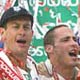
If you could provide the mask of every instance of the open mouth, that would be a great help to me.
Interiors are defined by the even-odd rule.
[[[17,43],[25,44],[26,42],[26,40],[20,39],[16,41],[18,42]]]
[[[69,55],[72,57],[77,57],[77,54],[73,53],[74,52],[69,52]]]
[[[77,56],[78,54],[74,51],[70,52],[69,51],[69,56],[77,58]]]

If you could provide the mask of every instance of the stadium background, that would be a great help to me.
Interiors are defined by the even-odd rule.
[[[34,58],[37,63],[42,62],[40,61],[45,61],[47,58],[47,56],[44,49],[43,40],[44,36],[48,30],[55,26],[56,25],[58,25],[62,23],[65,23],[71,26],[70,28],[74,31],[75,35],[77,33],[80,28],[79,26],[80,24],[80,0],[0,0],[0,18],[1,16],[5,10],[7,10],[9,7],[14,6],[21,6],[27,9],[34,17],[33,33],[33,36],[31,44],[29,51],[29,54]]]

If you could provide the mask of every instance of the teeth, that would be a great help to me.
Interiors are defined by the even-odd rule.
[[[69,55],[72,56],[76,56],[74,57],[78,56],[74,53],[70,52]]]

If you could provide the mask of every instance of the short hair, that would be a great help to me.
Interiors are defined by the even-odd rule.
[[[55,41],[55,35],[54,34],[56,29],[57,29],[64,26],[64,27],[68,27],[68,25],[64,24],[60,24],[62,25],[58,25],[52,28],[45,34],[44,39],[44,46],[48,45],[46,44],[54,45]]]

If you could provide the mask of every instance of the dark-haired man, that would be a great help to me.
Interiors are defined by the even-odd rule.
[[[32,29],[33,21],[33,17],[27,10],[23,8],[18,6],[19,7],[12,7],[8,9],[8,10],[4,12],[1,18],[0,23],[0,25],[3,29],[4,27],[4,32],[3,36],[4,40],[4,50],[3,48],[0,52],[0,80],[33,80],[29,73],[26,72],[30,70],[26,67],[26,61],[29,45],[30,47],[30,43],[32,38]],[[35,78],[34,80],[36,80]]]

